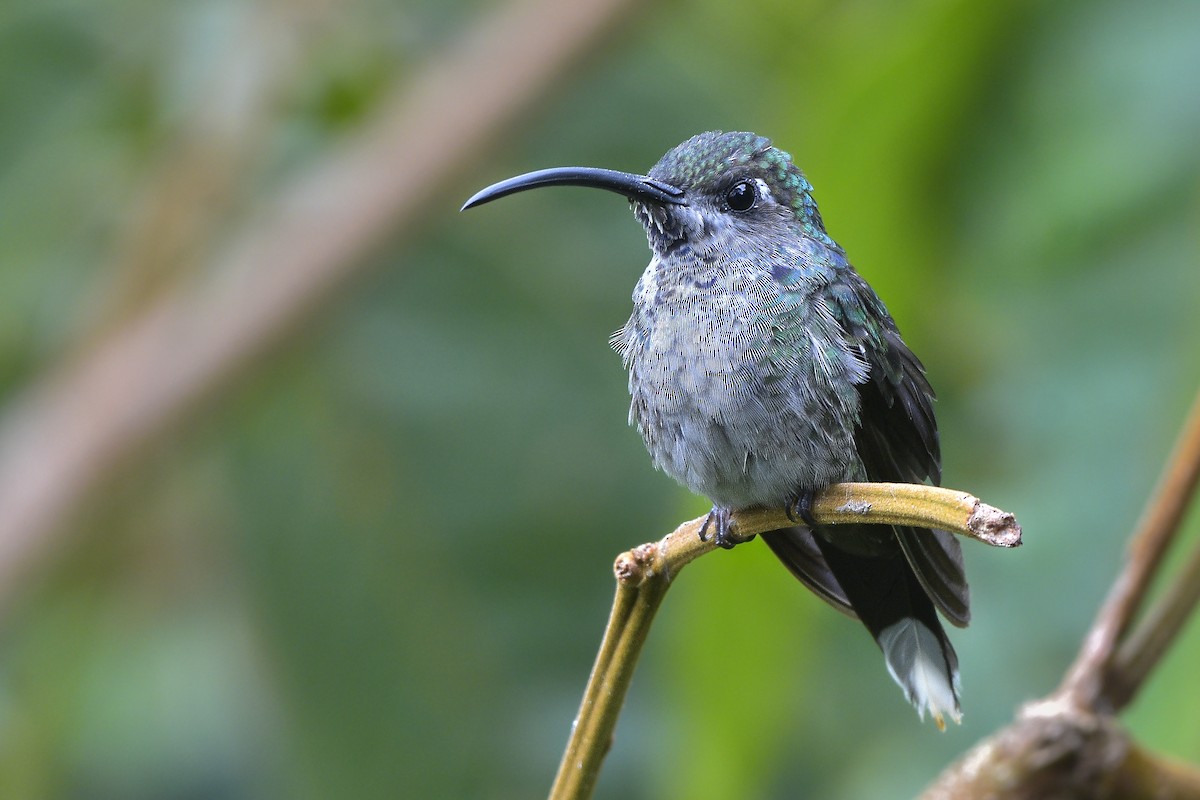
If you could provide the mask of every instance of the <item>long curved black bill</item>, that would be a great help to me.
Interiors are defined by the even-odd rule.
[[[569,185],[603,189],[620,194],[628,198],[661,204],[686,205],[684,190],[646,176],[599,168],[575,167],[563,167],[540,170],[517,176],[494,184],[480,191],[467,200],[460,210],[465,210],[520,191],[547,186]]]

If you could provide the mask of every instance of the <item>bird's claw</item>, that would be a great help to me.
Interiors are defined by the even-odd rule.
[[[785,511],[790,521],[798,523],[802,522],[810,528],[815,527],[817,523],[812,514],[812,509],[815,491],[810,490],[798,490]]]
[[[743,536],[734,533],[730,509],[722,507],[714,506],[707,516],[699,531],[699,537],[701,541],[707,541],[710,524],[713,528],[712,536],[715,544],[724,549],[731,549],[737,545],[754,539],[754,534]]]

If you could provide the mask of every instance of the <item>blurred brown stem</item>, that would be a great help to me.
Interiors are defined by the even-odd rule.
[[[1106,690],[1116,708],[1127,706],[1184,627],[1200,600],[1200,544],[1191,553],[1184,567],[1172,579],[1170,586],[1137,626],[1121,641],[1113,660]]]
[[[1131,800],[1135,798],[1154,798],[1158,800],[1196,800],[1200,795],[1200,772],[1195,767],[1151,753],[1135,743],[1112,716],[1081,711],[1064,702],[1053,699],[1025,706],[1013,723],[976,745],[947,770],[921,795],[921,800],[1039,800],[1043,798],[1088,798],[1092,800]]]
[[[336,6],[327,0],[248,4],[234,16],[234,28],[221,42],[192,106],[183,111],[184,119],[155,158],[115,237],[115,246],[104,271],[107,283],[95,301],[100,328],[110,328],[127,319],[136,310],[195,269],[206,255],[219,227],[244,210],[238,201],[249,194],[249,180],[268,139],[278,97],[297,72],[295,68],[310,43],[328,26]]]
[[[618,581],[612,612],[550,795],[551,800],[584,800],[591,796],[604,758],[610,748],[616,723],[648,630],[672,580],[686,564],[717,548],[712,539],[700,541],[699,533],[704,517],[684,523],[660,541],[642,545],[617,557],[614,569]],[[1021,531],[1012,515],[984,504],[972,495],[946,488],[905,484],[842,483],[829,487],[814,498],[812,512],[817,521],[827,524],[858,522],[922,526],[943,529],[996,546],[1015,547],[1021,543]],[[782,510],[735,513],[734,522],[738,535],[748,536],[793,525]]]
[[[1175,537],[1200,479],[1200,397],[1198,393],[1176,444],[1130,543],[1126,565],[1115,581],[1060,689],[1064,696],[1081,709],[1117,711],[1130,699],[1183,623],[1177,610],[1164,609],[1152,623],[1168,636],[1153,636],[1154,649],[1135,659],[1127,649],[1123,659],[1118,658],[1118,646],[1142,604],[1168,547]],[[1117,661],[1138,661],[1138,677],[1121,674]],[[1172,595],[1186,607],[1184,618],[1196,600],[1187,601],[1188,590]],[[1142,629],[1134,639],[1140,642],[1150,641],[1149,631]],[[1120,697],[1111,695],[1112,682],[1121,686]]]
[[[1196,544],[1179,574],[1173,576],[1166,591],[1137,624],[1123,636],[1110,660],[1105,689],[1114,707],[1120,709],[1129,703],[1182,629],[1200,601],[1200,544]],[[1179,530],[1185,512],[1195,495],[1200,478],[1200,395],[1199,393],[1160,484],[1154,509],[1147,512],[1148,522],[1142,526],[1147,530],[1162,529],[1163,543],[1154,555],[1156,568],[1161,561],[1162,551]],[[1142,544],[1143,549],[1150,549],[1154,544]]]
[[[1200,600],[1200,545],[1195,549],[1158,602],[1135,627],[1130,624],[1141,607],[1200,482],[1200,398],[1198,394],[1157,487],[1130,542],[1128,562],[1115,581],[1060,688],[1046,699],[1024,706],[1013,723],[990,736],[944,770],[922,796],[923,800],[994,798],[1089,797],[1098,800],[1150,797],[1166,800],[1193,800],[1200,797],[1200,768],[1167,759],[1138,747],[1120,725],[1115,715],[1129,703],[1171,645]]]
[[[635,7],[631,0],[517,0],[496,10],[392,97],[384,100],[370,122],[282,190],[226,249],[188,279],[141,304],[97,343],[68,349],[75,355],[49,368],[13,396],[0,421],[0,606],[9,598],[17,578],[52,542],[99,484],[130,463],[283,338],[368,264],[365,257],[380,243],[423,218],[459,172],[467,168],[556,81],[569,73],[569,64],[601,41],[616,22]]]

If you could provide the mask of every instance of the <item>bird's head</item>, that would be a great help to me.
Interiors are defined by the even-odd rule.
[[[698,251],[722,248],[733,239],[798,233],[823,240],[828,239],[808,181],[787,153],[772,146],[769,139],[746,132],[707,132],[694,136],[671,150],[645,175],[593,168],[573,167],[546,169],[514,177],[481,190],[463,205],[464,210],[518,191],[550,185],[577,185],[605,189],[626,196],[646,230],[652,249],[660,256],[684,244]]]

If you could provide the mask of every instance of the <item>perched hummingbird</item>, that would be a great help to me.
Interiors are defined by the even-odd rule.
[[[934,395],[920,361],[905,344],[885,306],[826,231],[808,180],[787,153],[749,132],[710,132],[697,135],[669,151],[646,175],[579,167],[540,170],[497,183],[469,198],[463,210],[515,192],[545,186],[578,184],[624,194],[644,227],[653,255],[633,293],[633,315],[611,338],[629,373],[630,415],[657,467],[714,503],[700,533],[726,548],[746,540],[731,528],[731,511],[785,507],[796,526],[763,534],[768,546],[804,584],[835,608],[862,621],[882,649],[890,673],[923,718],[926,709],[941,729],[946,715],[960,720],[958,660],[936,612],[960,628],[969,622],[969,594],[958,541],[949,533],[900,526],[815,524],[810,512],[813,493],[837,481],[940,482],[940,446],[932,405]]]

